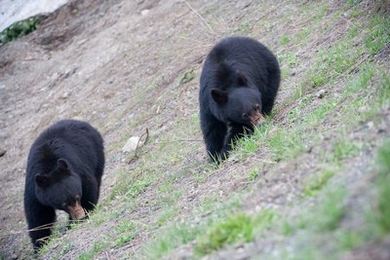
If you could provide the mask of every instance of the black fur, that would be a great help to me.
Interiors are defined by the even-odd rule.
[[[230,37],[224,39],[215,46],[208,55],[204,64],[200,80],[200,89],[199,98],[201,127],[207,150],[211,158],[219,160],[227,157],[228,153],[231,148],[232,142],[244,134],[249,133],[253,131],[253,121],[249,120],[248,115],[256,114],[268,115],[272,110],[279,86],[280,82],[280,69],[276,58],[264,45],[253,39],[245,37]]]
[[[25,212],[30,236],[35,249],[39,249],[43,244],[46,237],[50,236],[51,232],[51,223],[55,222],[56,218],[55,209],[66,210],[66,205],[74,202],[76,198],[80,201],[83,208],[88,211],[92,211],[98,201],[100,185],[105,163],[103,141],[101,136],[98,131],[89,124],[85,122],[73,120],[62,120],[49,127],[36,139],[31,148],[28,157],[24,199]]]

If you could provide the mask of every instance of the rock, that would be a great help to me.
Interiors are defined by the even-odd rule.
[[[319,90],[316,94],[316,97],[320,99],[322,99],[325,95],[327,92],[325,89],[323,89]]]
[[[67,99],[69,96],[70,95],[69,92],[65,92],[61,97],[61,99]]]
[[[366,125],[367,125],[368,129],[373,129],[374,127],[374,122],[373,121],[369,121]]]
[[[140,140],[140,137],[138,136],[133,136],[131,137],[130,137],[122,149],[122,152],[126,153],[135,152],[137,148],[138,144]]]
[[[144,16],[145,16],[151,11],[149,9],[145,9],[141,11],[141,15]]]

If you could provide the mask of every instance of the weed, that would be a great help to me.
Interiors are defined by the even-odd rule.
[[[289,43],[290,41],[289,37],[286,35],[282,35],[280,39],[280,43],[281,45],[285,45]]]
[[[333,145],[333,151],[330,156],[331,156],[331,161],[332,161],[338,164],[343,160],[355,155],[360,151],[359,146],[355,143],[349,140],[343,139],[342,139],[338,141]]]
[[[295,67],[298,63],[298,59],[295,53],[289,52],[285,53],[284,53],[280,55],[279,56],[280,62],[281,64],[285,64],[290,68],[291,68]]]
[[[256,180],[259,175],[259,170],[260,172],[259,168],[255,167],[256,168],[251,169],[248,175],[248,178],[250,182],[252,182]]]
[[[149,244],[144,248],[146,254],[148,258],[155,259],[160,259],[164,255],[173,249],[179,246],[179,245],[187,243],[193,240],[198,235],[200,228],[199,226],[185,224],[183,223],[175,223],[167,228],[161,232],[163,232],[163,236]]]
[[[116,236],[115,243],[114,241],[115,246],[120,247],[122,246],[133,239],[134,239],[135,235],[135,228],[136,230],[135,224],[127,220],[124,220],[115,227]]]
[[[378,224],[382,231],[385,234],[390,232],[390,199],[389,201],[390,195],[390,140],[387,140],[381,148],[378,153],[378,159],[377,159],[379,167],[378,188]]]
[[[270,149],[272,153],[272,156],[275,161],[278,161],[286,159],[290,159],[294,157],[302,151],[303,149],[302,134],[297,131],[288,131],[284,129],[280,128],[275,130],[269,137],[267,141],[267,144]]]
[[[365,45],[371,54],[375,54],[382,50],[386,44],[390,43],[390,20],[389,16],[375,15],[372,19],[370,23],[370,30],[368,34],[365,39]]]
[[[346,1],[349,5],[354,6],[360,3],[362,1],[360,0],[348,0]]]
[[[196,252],[202,255],[207,254],[213,251],[222,247],[227,244],[231,244],[235,242],[247,242],[253,239],[253,219],[247,215],[242,213],[230,217],[222,222],[218,223],[213,226],[207,231],[206,235],[201,237],[197,239]]]
[[[309,222],[314,230],[322,231],[326,231],[333,230],[337,227],[344,214],[343,199],[346,194],[345,190],[340,188],[338,189],[334,189],[327,193],[327,197],[322,201],[321,205],[317,211],[309,218]]]
[[[0,33],[0,44],[8,42],[16,39],[20,37],[28,34],[36,30],[37,26],[41,20],[43,18],[39,16],[35,16],[21,21],[15,22]]]
[[[184,74],[180,81],[180,84],[185,84],[191,81],[195,78],[195,73],[193,69],[192,69],[188,71],[184,73]]]
[[[109,245],[106,241],[105,243],[106,240],[102,241],[96,241],[93,245],[91,249],[79,255],[78,258],[80,260],[90,260],[95,258],[95,256],[104,251]]]
[[[319,192],[327,183],[331,177],[332,178],[334,175],[334,171],[329,169],[325,170],[318,175],[315,176],[308,181],[303,190],[305,195],[310,196],[312,196]]]
[[[275,217],[275,213],[269,211],[265,211],[254,217],[243,213],[234,214],[225,219],[217,222],[207,229],[206,234],[198,236],[195,250],[198,254],[203,255],[208,254],[215,250],[219,249],[226,245],[241,242],[248,242],[254,239],[254,231],[263,229],[268,226],[269,226]]]

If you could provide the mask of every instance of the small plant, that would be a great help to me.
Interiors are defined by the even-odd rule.
[[[333,149],[332,158],[334,162],[339,163],[343,160],[357,154],[360,150],[358,145],[349,140],[340,140],[334,144]]]
[[[0,44],[2,43],[6,43],[28,34],[36,30],[37,26],[41,20],[38,16],[34,17],[33,17],[20,21],[14,23],[8,27],[0,33]]]
[[[390,140],[387,140],[378,153],[379,174],[378,181],[378,224],[381,229],[385,234],[390,232],[390,199],[389,201],[390,195]]]
[[[208,254],[215,250],[217,250],[228,244],[243,243],[253,240],[256,231],[260,231],[270,226],[273,221],[276,217],[276,213],[266,210],[254,216],[251,216],[244,213],[239,213],[231,216],[226,219],[213,224],[206,232],[206,234],[202,235],[197,238],[197,242],[195,250],[198,254],[203,255]]]
[[[390,43],[390,19],[388,16],[376,15],[371,21],[370,25],[371,27],[370,31],[367,36],[365,40],[365,45],[371,54],[375,54],[382,50],[386,44]]]
[[[237,242],[247,242],[253,240],[253,219],[249,216],[245,214],[241,213],[240,214],[234,215],[210,227],[206,234],[198,238],[197,241],[196,252],[202,255],[207,254],[222,247],[227,244],[231,244]]]
[[[317,176],[316,176],[309,180],[309,182],[305,185],[304,190],[304,194],[308,196],[312,196],[318,193],[328,182],[331,177],[333,177],[334,173],[332,170],[325,170],[322,172]]]
[[[289,37],[287,35],[283,35],[282,37],[281,35],[280,42],[281,45],[285,45],[289,43],[290,41]]]
[[[251,169],[248,176],[249,181],[253,182],[254,181],[256,180],[259,175],[259,169],[257,168],[253,168],[255,169]]]
[[[90,260],[95,259],[95,256],[102,252],[108,247],[108,243],[104,241],[96,241],[93,245],[91,249],[79,255],[78,259],[81,260]]]
[[[195,78],[195,74],[193,69],[192,69],[188,71],[184,73],[184,74],[180,81],[180,84],[185,84],[191,81]]]

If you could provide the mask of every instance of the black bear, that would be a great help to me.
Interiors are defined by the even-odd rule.
[[[55,210],[62,210],[68,213],[70,220],[79,220],[85,218],[87,212],[93,210],[98,201],[100,185],[105,163],[103,140],[99,132],[88,123],[75,120],[62,120],[51,126],[41,133],[32,145],[28,157],[24,199],[25,212],[30,236],[35,250],[39,249],[44,243],[46,238],[51,235],[51,228],[56,219]]]
[[[270,50],[256,40],[246,37],[228,37],[219,42],[209,53],[204,64],[200,79],[200,89],[199,96],[201,129],[209,156],[218,162],[227,157],[234,141],[245,134],[253,132],[255,126],[262,120],[264,115],[270,115],[280,83],[280,68],[277,60]]]

